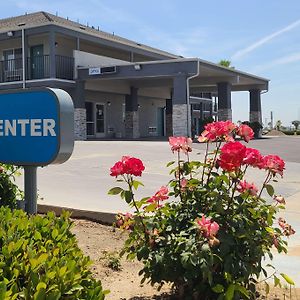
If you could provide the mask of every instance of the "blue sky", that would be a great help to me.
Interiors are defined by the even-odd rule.
[[[263,0],[240,1],[234,0],[212,0],[208,1],[192,0],[150,0],[126,0],[54,0],[50,1],[38,0],[9,0],[2,3],[0,13],[1,18],[42,10],[50,12],[86,24],[92,25],[108,32],[113,32],[118,35],[186,57],[196,57],[218,63],[221,59],[228,59],[232,61],[232,65],[241,70],[271,79],[269,93],[262,95],[263,115],[263,121],[270,122],[270,111],[273,111],[275,121],[279,119],[286,125],[290,125],[291,121],[300,118],[300,0]],[[233,117],[235,121],[248,119],[248,93],[244,92],[233,93]]]

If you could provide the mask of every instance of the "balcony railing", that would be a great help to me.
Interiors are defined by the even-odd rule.
[[[65,56],[55,55],[55,62],[50,62],[50,55],[41,55],[43,56],[28,57],[25,62],[25,76],[26,80],[43,79],[50,78],[50,64],[53,63],[55,64],[55,78],[61,79],[74,80],[74,58]],[[21,81],[23,80],[22,58],[13,59],[0,61],[0,83],[8,82]]]

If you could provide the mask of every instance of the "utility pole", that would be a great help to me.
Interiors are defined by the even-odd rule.
[[[270,114],[271,118],[271,129],[275,128],[273,126],[273,112],[272,110]]]

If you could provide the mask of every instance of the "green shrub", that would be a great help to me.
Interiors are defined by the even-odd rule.
[[[15,176],[21,175],[20,174],[20,167],[0,163],[0,206],[7,206],[13,209],[17,207],[17,200],[23,200],[23,193],[18,187],[15,183]]]
[[[101,283],[93,278],[88,266],[92,263],[89,258],[83,255],[82,251],[78,247],[75,235],[71,233],[70,229],[72,225],[69,219],[69,214],[64,212],[61,217],[55,217],[54,213],[50,212],[45,216],[29,216],[21,210],[12,211],[2,206],[0,209],[0,299],[35,299],[40,300],[45,299],[49,300],[60,299],[104,299],[106,292],[102,290]]]
[[[178,158],[166,166],[173,166],[170,172],[172,177],[167,186],[163,186],[151,197],[136,200],[136,190],[143,184],[135,178],[142,175],[145,168],[141,160],[133,157],[124,156],[112,166],[110,175],[116,177],[118,184],[123,181],[127,184],[126,188],[118,186],[111,189],[108,194],[121,196],[136,212],[124,214],[118,217],[117,225],[130,232],[123,251],[129,260],[136,258],[144,264],[139,274],[143,276],[143,281],[147,280],[153,284],[171,283],[184,300],[196,299],[207,300],[219,300],[256,299],[256,283],[260,280],[273,278],[275,286],[280,284],[279,273],[270,265],[264,266],[263,261],[269,257],[272,261],[274,249],[278,252],[287,252],[287,238],[296,232],[283,218],[277,219],[277,213],[284,208],[285,198],[275,194],[272,183],[277,181],[277,177],[283,176],[285,164],[281,158],[275,155],[263,155],[258,151],[232,139],[237,130],[246,142],[252,136],[250,128],[246,126],[239,128],[229,121],[211,123],[202,134],[200,139],[206,139],[207,145],[203,161],[191,161],[189,154],[192,142],[190,138],[182,137],[170,137],[169,142],[172,150]],[[265,172],[265,178],[260,187],[248,181],[248,168],[255,169],[259,172]],[[284,280],[289,284],[295,284],[286,274],[280,273]]]
[[[285,130],[283,131],[282,132],[286,135],[294,135],[295,132],[293,131],[287,130],[289,131]]]

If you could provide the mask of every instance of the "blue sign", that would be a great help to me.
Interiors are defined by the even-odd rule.
[[[62,90],[46,88],[45,89],[27,90],[20,90],[12,92],[0,93],[0,162],[17,165],[40,166],[47,165],[51,163],[61,163],[65,161],[70,157],[73,150],[74,142],[74,113],[73,102],[69,94]]]

